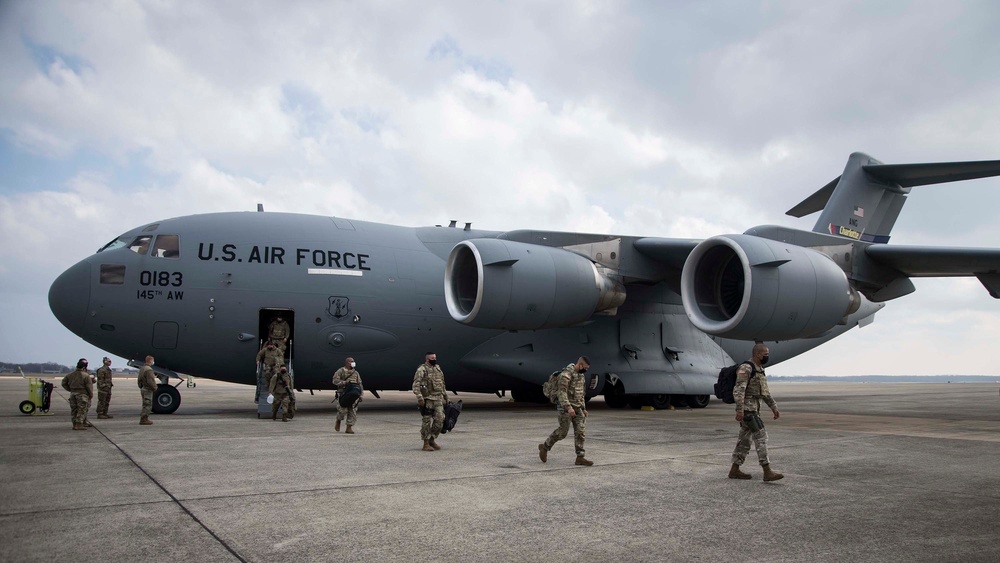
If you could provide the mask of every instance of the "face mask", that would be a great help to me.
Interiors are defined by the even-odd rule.
[[[352,369],[356,367],[356,363],[351,361],[350,366]]]
[[[432,360],[428,360],[428,364],[432,366],[436,366],[437,364],[437,360],[435,359],[430,359]]]
[[[769,356],[767,355],[763,355],[760,360],[760,364],[763,366],[764,365],[768,362],[769,358]]]
[[[582,368],[578,370],[578,373],[585,373],[587,372],[589,368]]]

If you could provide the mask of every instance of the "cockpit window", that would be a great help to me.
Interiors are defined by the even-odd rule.
[[[97,251],[99,253],[104,251],[111,250],[124,247],[128,245],[128,241],[131,240],[131,236],[127,238],[123,236],[113,240],[102,247]]]
[[[142,232],[152,232],[156,230],[158,228],[159,224],[158,223],[149,225],[142,230]]]
[[[146,255],[152,237],[147,235],[143,235],[135,238],[129,245],[130,250],[140,255]]]
[[[179,259],[179,239],[178,235],[169,235],[161,234],[156,237],[153,249],[152,256],[171,259]]]
[[[100,284],[110,284],[119,285],[124,284],[126,265],[108,264],[101,264],[100,277]]]

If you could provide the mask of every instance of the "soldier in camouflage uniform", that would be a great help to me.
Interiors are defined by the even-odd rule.
[[[114,417],[108,414],[108,410],[113,386],[111,364],[111,359],[107,357],[103,357],[103,366],[96,371],[98,394],[97,419],[110,419]]]
[[[443,372],[437,364],[437,358],[435,353],[428,353],[425,357],[425,362],[416,369],[412,389],[417,398],[418,405],[422,414],[421,436],[423,440],[422,451],[434,451],[442,448],[435,441],[441,431],[445,417],[444,408],[447,403],[447,395]]]
[[[76,370],[67,375],[62,379],[61,386],[70,393],[69,401],[73,426],[73,430],[83,430],[92,425],[85,420],[93,395],[93,383],[87,369],[88,363],[86,359],[81,358],[76,365]]]
[[[269,340],[275,343],[275,345],[281,349],[283,354],[287,347],[287,343],[290,335],[290,326],[284,319],[282,316],[278,316],[275,320],[270,323],[268,329],[268,334]]]
[[[152,367],[155,361],[153,356],[147,355],[145,359],[145,365],[141,368],[137,378],[137,384],[140,389],[142,400],[142,408],[141,412],[140,425],[151,425],[154,423],[148,419],[152,411],[152,401],[153,395],[157,388],[157,380]]]
[[[361,386],[363,393],[363,384],[359,373],[356,369],[356,364],[352,356],[345,359],[345,366],[337,370],[332,378],[333,385],[337,387],[339,391],[343,391],[348,383],[354,383]],[[346,419],[346,428],[345,433],[350,434],[354,433],[352,427],[356,424],[357,416],[357,403],[353,404],[348,407],[341,406],[338,399],[338,412],[335,425],[335,431],[339,432],[342,420]]]
[[[739,470],[749,452],[751,438],[753,440],[764,474],[763,481],[775,481],[783,478],[783,474],[774,472],[770,466],[767,450],[767,433],[759,417],[760,403],[762,399],[772,411],[774,419],[778,419],[780,415],[775,402],[769,392],[763,367],[769,359],[769,349],[764,343],[758,343],[753,347],[751,359],[741,364],[738,370],[733,394],[736,406],[736,420],[740,422],[740,431],[738,441],[732,456],[732,464],[729,479],[752,479],[750,475]],[[759,423],[759,429],[751,428]]]
[[[574,440],[576,455],[575,465],[592,466],[593,462],[585,458],[585,450],[584,446],[586,418],[589,414],[585,407],[586,389],[586,379],[585,375],[590,365],[589,359],[585,356],[581,356],[576,363],[567,365],[558,377],[558,396],[557,409],[559,426],[544,442],[538,445],[539,457],[543,463],[547,462],[547,452],[560,440],[567,437],[571,422],[574,430]]]
[[[263,369],[258,369],[258,393],[255,397],[255,401],[259,401],[259,391],[261,387],[268,385],[272,377],[284,363],[284,358],[283,351],[276,345],[274,341],[269,341],[261,348],[256,357],[256,363],[261,365]]]
[[[269,391],[273,395],[272,410],[272,420],[276,420],[278,410],[282,408],[282,421],[287,422],[290,417],[290,404],[289,393],[292,387],[291,379],[285,366],[281,366],[275,375],[270,379],[269,386]]]

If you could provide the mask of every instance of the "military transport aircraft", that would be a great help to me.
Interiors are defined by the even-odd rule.
[[[322,216],[265,212],[214,213],[161,220],[129,230],[59,276],[49,290],[50,307],[61,323],[91,344],[138,362],[153,353],[162,382],[153,402],[156,413],[174,412],[181,397],[168,378],[179,373],[244,384],[255,384],[254,360],[271,320],[282,314],[292,326],[287,356],[298,389],[330,389],[332,372],[352,355],[363,368],[366,387],[376,391],[410,389],[413,371],[429,350],[437,353],[452,391],[510,393],[515,400],[537,400],[549,373],[585,354],[592,360],[589,394],[602,394],[611,407],[646,404],[662,409],[679,400],[698,408],[707,405],[719,368],[747,356],[754,341],[768,341],[773,364],[798,355],[870,320],[886,302],[914,291],[910,276],[976,276],[995,299],[1000,293],[1000,250],[887,245],[891,229],[912,187],[1000,175],[1000,161],[889,165],[855,152],[840,176],[787,212],[795,218],[822,211],[812,232],[767,225],[702,241],[526,230],[495,232],[451,225],[412,228]]]

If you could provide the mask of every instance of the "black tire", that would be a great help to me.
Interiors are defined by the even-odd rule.
[[[606,405],[610,408],[616,409],[620,409],[625,408],[628,404],[628,400],[626,395],[617,393],[611,394],[605,394],[604,397]]]
[[[651,396],[651,403],[654,409],[659,410],[669,409],[672,403],[673,396],[668,394],[656,394]]]
[[[31,415],[34,411],[36,407],[34,403],[29,400],[25,400],[19,404],[19,411],[24,414]]]
[[[703,408],[707,407],[710,402],[710,395],[687,395],[685,398],[687,405],[691,408]]]
[[[651,395],[626,395],[629,407],[636,409],[640,409],[645,406],[651,406]]]
[[[156,414],[171,414],[177,410],[181,401],[180,393],[172,386],[164,384],[159,384],[153,395],[152,402],[152,412]]]

